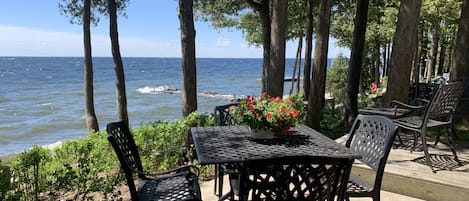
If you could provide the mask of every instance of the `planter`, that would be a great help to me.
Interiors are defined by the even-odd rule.
[[[271,131],[265,130],[261,130],[253,129],[251,133],[252,137],[255,139],[271,139],[275,137],[273,132]]]

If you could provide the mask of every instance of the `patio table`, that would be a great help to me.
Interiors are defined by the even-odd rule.
[[[277,138],[266,140],[253,139],[251,136],[251,130],[245,126],[225,126],[203,127],[195,127],[191,128],[192,135],[199,163],[202,165],[207,164],[240,164],[245,160],[261,160],[297,156],[309,156],[313,158],[335,158],[348,159],[350,167],[355,159],[361,157],[351,151],[343,145],[338,143],[316,131],[304,125],[298,125],[292,128],[291,134]]]

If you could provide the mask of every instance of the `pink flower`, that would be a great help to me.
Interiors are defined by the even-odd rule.
[[[371,85],[371,92],[374,93],[377,91],[377,85],[374,81]]]

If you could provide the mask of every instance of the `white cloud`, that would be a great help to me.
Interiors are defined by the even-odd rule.
[[[229,39],[221,37],[218,37],[216,44],[217,47],[226,47],[231,45],[231,41]]]
[[[23,27],[7,26],[0,25],[0,56],[83,56],[83,40],[81,32],[73,33],[32,29]],[[168,38],[158,38],[158,40],[152,40],[140,38],[120,36],[119,40],[121,53],[122,57],[180,57],[181,53],[180,41],[179,36],[168,36]],[[198,39],[196,50],[197,57],[213,57],[262,58],[262,47],[256,47],[248,44],[243,41],[236,45],[228,38],[218,37],[215,44]],[[96,34],[92,36],[92,48],[93,56],[112,56],[109,36]],[[335,46],[335,40],[330,39],[329,57],[336,57],[339,52],[343,53],[346,57],[350,55],[350,50],[346,48],[339,48]],[[286,58],[295,58],[297,46],[297,41],[288,41],[287,46]]]
[[[39,30],[22,27],[4,26],[0,26],[0,56],[83,56],[83,39],[81,33],[70,33],[53,31]],[[179,44],[168,42],[157,42],[143,39],[127,37],[119,37],[121,56],[125,56],[171,57],[178,57],[181,53]],[[92,35],[92,48],[93,56],[112,56],[111,51],[110,40],[108,36],[98,35]]]

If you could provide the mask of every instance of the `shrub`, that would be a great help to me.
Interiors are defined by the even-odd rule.
[[[120,170],[119,162],[107,139],[107,133],[102,131],[92,133],[81,139],[66,141],[60,146],[50,150],[35,145],[32,149],[21,153],[12,163],[10,168],[5,168],[0,164],[0,200],[65,200],[117,200],[121,199],[121,193],[118,188],[124,179]],[[184,120],[178,120],[173,122],[165,121],[158,121],[152,124],[144,125],[133,130],[134,139],[139,147],[150,151],[141,153],[143,166],[151,170],[160,170],[175,167],[180,163],[180,156],[178,152],[163,156],[154,151],[184,144],[184,139],[191,126],[198,125],[213,125],[213,117],[196,113],[192,113]],[[203,167],[203,172],[207,172],[207,167]],[[95,193],[101,195],[96,198]]]
[[[345,84],[347,75],[348,67],[348,60],[341,54],[339,54],[333,61],[331,68],[328,72],[326,79],[326,91],[330,93],[332,97],[334,97],[336,103],[340,103],[343,102],[344,98],[345,90]]]

